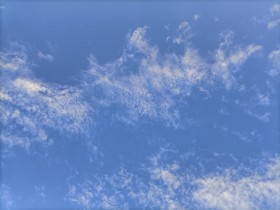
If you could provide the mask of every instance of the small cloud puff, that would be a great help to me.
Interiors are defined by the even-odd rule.
[[[37,56],[40,60],[44,60],[50,62],[52,62],[54,59],[53,55],[41,52],[42,51],[38,51]]]
[[[194,21],[198,21],[196,20],[200,19],[200,15],[196,14],[193,16]]]

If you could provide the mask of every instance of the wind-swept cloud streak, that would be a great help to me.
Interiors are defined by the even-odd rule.
[[[97,92],[100,97],[104,99],[104,104],[121,108],[123,113],[119,118],[124,120],[129,123],[134,123],[140,119],[151,118],[158,121],[164,121],[168,125],[176,128],[181,127],[184,123],[181,118],[180,108],[186,104],[193,91],[205,92],[222,83],[227,90],[231,89],[236,90],[241,89],[241,85],[235,76],[239,71],[242,65],[254,54],[262,50],[261,45],[251,44],[246,46],[236,45],[233,44],[233,32],[221,33],[221,42],[218,47],[212,54],[213,63],[205,60],[195,48],[191,46],[190,39],[192,32],[189,23],[185,22],[179,25],[178,38],[182,41],[176,41],[176,44],[185,44],[184,51],[182,54],[171,53],[161,54],[158,47],[150,44],[146,36],[148,28],[146,27],[138,28],[128,37],[127,46],[124,50],[122,56],[116,60],[102,65],[98,64],[93,54],[89,57],[90,67],[87,76],[86,88],[92,92]]]

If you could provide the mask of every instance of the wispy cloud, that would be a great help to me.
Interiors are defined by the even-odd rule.
[[[176,153],[164,149],[150,158],[148,162],[141,167],[141,174],[121,168],[110,175],[106,175],[102,177],[94,176],[88,177],[84,183],[73,183],[69,185],[69,190],[66,199],[77,207],[86,209],[99,208],[115,209],[119,208],[123,209],[136,208],[175,209],[221,209],[223,210],[241,208],[239,209],[262,209],[266,207],[269,209],[275,209],[279,208],[280,188],[280,177],[279,172],[280,162],[279,157],[273,157],[269,156],[260,160],[260,164],[254,168],[247,168],[238,163],[231,168],[226,168],[214,174],[200,174],[188,167],[183,159],[177,158],[176,161],[170,157]]]
[[[277,27],[279,25],[280,21],[280,4],[275,4],[269,9],[270,13],[270,17],[268,23],[267,21],[267,25],[268,29],[273,29]]]
[[[127,48],[124,51],[123,55],[118,59],[103,65],[99,65],[93,55],[89,57],[90,66],[87,87],[92,92],[96,92],[92,88],[102,94],[106,105],[115,105],[122,109],[122,113],[128,115],[119,117],[131,123],[147,117],[161,121],[165,121],[167,125],[175,127],[181,127],[184,123],[181,122],[180,106],[184,105],[194,90],[198,90],[202,92],[222,82],[227,90],[234,89],[240,90],[243,87],[235,77],[236,73],[240,70],[241,66],[255,53],[262,49],[261,45],[252,44],[245,46],[233,45],[234,32],[222,33],[221,38],[221,42],[216,50],[212,53],[214,62],[208,62],[200,56],[199,52],[189,44],[191,30],[190,25],[185,21],[178,26],[178,43],[186,45],[183,54],[169,53],[161,55],[158,47],[150,44],[147,38],[147,27],[137,28],[128,38]]]
[[[187,22],[182,22],[178,27],[177,32],[178,30],[178,36],[177,34],[173,40],[173,43],[178,44],[187,44],[190,40],[193,35],[193,32],[191,27],[189,23]]]
[[[139,208],[182,209],[186,209],[189,198],[188,194],[189,190],[186,188],[184,176],[180,174],[178,164],[175,163],[163,165],[161,159],[163,154],[161,153],[153,157],[151,161],[142,172],[149,176],[148,180],[134,173],[129,171],[125,168],[121,168],[111,175],[100,177],[96,176],[92,176],[84,182],[80,184],[73,184],[69,186],[69,190],[66,199],[78,207],[88,209],[97,208],[114,209],[118,208],[123,209]]]
[[[27,65],[28,65],[27,61],[27,57],[25,53],[22,51],[8,51],[4,52],[0,52],[0,66],[1,70],[12,70],[12,71],[20,69],[26,69]]]
[[[194,193],[194,199],[200,203],[203,208],[227,210],[228,209],[278,209],[280,206],[280,158],[272,159],[272,162],[262,166],[260,172],[250,171],[250,175],[241,175],[240,171],[232,170],[228,170],[221,174],[211,175],[207,177],[197,179],[195,181],[198,185],[198,189]]]
[[[52,62],[54,59],[53,55],[46,53],[44,53],[40,51],[38,51],[37,56],[40,60],[44,60],[50,62]]]
[[[46,198],[45,187],[44,185],[36,185],[34,186],[35,190],[35,191],[38,197],[45,199]]]
[[[235,80],[234,74],[237,70],[238,71],[241,65],[246,62],[249,57],[256,52],[261,50],[263,48],[259,45],[252,44],[245,47],[238,46],[234,46],[232,45],[234,33],[232,31],[221,33],[221,37],[222,41],[219,46],[215,53],[215,62],[212,66],[211,68],[214,75],[222,80],[227,89],[229,89],[238,82]]]
[[[276,49],[278,50],[275,50],[270,53],[268,57],[269,59],[272,64],[273,68],[268,71],[268,74],[273,77],[276,76],[278,76],[280,73],[280,49]]]
[[[50,129],[59,133],[64,132],[71,134],[85,133],[92,120],[92,110],[96,107],[110,107],[115,118],[132,124],[151,120],[176,128],[183,128],[189,121],[182,111],[194,91],[208,94],[208,90],[222,83],[227,90],[240,90],[241,85],[236,77],[242,65],[255,53],[262,49],[261,45],[251,44],[244,46],[234,44],[234,32],[221,33],[221,42],[211,55],[211,62],[201,56],[198,50],[192,47],[190,40],[193,33],[189,23],[183,22],[178,27],[178,42],[184,46],[184,50],[181,54],[173,52],[161,54],[157,45],[152,45],[147,37],[148,27],[140,27],[127,36],[127,44],[121,57],[117,59],[102,65],[98,64],[93,54],[89,58],[90,67],[79,87],[46,83],[36,78],[31,70],[32,66],[29,61],[26,50],[22,47],[17,50],[9,50],[0,52],[0,64],[2,72],[1,77],[4,81],[0,96],[3,101],[1,105],[1,119],[5,128],[1,135],[1,139],[9,145],[23,145],[28,148],[32,141],[53,142],[48,134]],[[269,113],[262,116],[252,111],[250,112],[258,118],[265,121],[269,120]],[[270,53],[269,58],[277,65],[277,51]],[[258,102],[264,104],[269,103],[268,98],[264,96]],[[40,53],[40,57],[51,58],[45,54]]]
[[[88,114],[90,107],[84,101],[80,90],[72,87],[45,83],[35,78],[28,64],[27,55],[23,52],[8,52],[4,53],[2,51],[0,58],[3,69],[1,76],[3,82],[0,96],[2,101],[1,106],[1,122],[2,124],[1,141],[7,145],[13,146],[20,145],[28,148],[32,142],[43,142],[48,144],[52,143],[52,139],[48,134],[50,129],[58,132],[65,132],[71,134],[84,133],[86,129],[88,121]]]
[[[3,184],[0,184],[0,207],[4,209],[8,209],[7,210],[11,209],[11,208],[13,204],[13,200],[10,192],[10,188],[7,186]]]

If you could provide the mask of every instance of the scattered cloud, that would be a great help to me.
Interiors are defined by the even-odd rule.
[[[49,62],[53,62],[54,58],[53,55],[41,52],[42,51],[38,51],[37,56],[40,60],[44,60]]]
[[[28,64],[27,61],[27,57],[24,51],[8,51],[6,52],[0,52],[0,67],[2,71],[5,70],[9,70],[14,71],[20,69],[26,69]]]
[[[3,129],[1,133],[1,141],[9,146],[20,145],[28,149],[32,142],[43,142],[47,144],[52,144],[52,138],[48,135],[50,129],[59,133],[64,132],[71,134],[84,133],[89,122],[88,115],[90,109],[89,105],[84,102],[82,94],[79,89],[72,87],[45,83],[35,78],[28,65],[27,56],[22,52],[2,52],[0,58],[3,71],[1,75],[2,85],[0,96],[2,101],[0,106],[1,112],[1,121]]]
[[[45,186],[43,185],[35,185],[34,189],[35,187],[35,191],[38,197],[39,196],[40,198],[44,198],[42,199],[46,198],[45,190]]]
[[[268,57],[269,59],[272,64],[273,68],[268,71],[268,74],[273,77],[276,76],[278,76],[280,73],[280,49],[276,49],[278,50],[275,50],[270,53]]]
[[[179,44],[187,44],[193,35],[192,29],[189,23],[187,22],[181,22],[183,23],[179,24],[177,31],[178,31],[178,35],[173,39],[173,43],[181,45]]]
[[[234,209],[278,209],[280,201],[280,158],[274,158],[271,163],[267,163],[263,166],[261,172],[250,171],[250,175],[241,175],[240,171],[230,170],[232,169],[227,170],[221,174],[216,174],[194,180],[198,186],[197,190],[193,193],[194,199],[202,205],[202,207],[209,209],[219,209],[223,210]]]
[[[261,45],[251,44],[244,46],[234,44],[234,35],[232,31],[222,33],[220,43],[217,49],[212,52],[212,62],[203,58],[196,49],[191,46],[190,41],[192,30],[188,22],[182,22],[178,27],[177,44],[184,44],[184,51],[180,53],[171,52],[163,54],[159,52],[158,46],[154,45],[147,39],[148,27],[139,27],[127,37],[127,45],[121,57],[111,62],[100,65],[92,54],[89,58],[89,69],[79,87],[46,83],[36,78],[33,73],[24,46],[17,50],[9,50],[0,52],[0,65],[3,72],[1,77],[4,81],[0,96],[3,101],[1,105],[1,120],[5,129],[1,134],[1,140],[8,145],[22,145],[27,148],[35,141],[52,144],[54,139],[48,134],[50,130],[60,133],[65,132],[71,134],[86,133],[93,120],[91,114],[94,107],[109,107],[113,109],[117,119],[132,124],[139,122],[146,122],[152,119],[174,128],[183,128],[188,122],[188,117],[183,115],[181,111],[194,91],[204,93],[211,88],[222,83],[227,90],[240,90],[242,86],[236,78],[236,73],[240,71],[241,66],[255,53],[262,49]],[[269,121],[270,113],[266,112],[261,114],[250,109],[248,113],[265,122]],[[270,103],[268,95],[259,95],[258,104],[264,106]],[[268,56],[273,64],[277,65],[278,51],[274,51]],[[39,51],[38,55],[43,59],[50,56]],[[91,97],[85,99],[85,94]]]
[[[18,78],[14,80],[13,79],[12,83],[16,88],[21,89],[29,93],[30,94],[41,92],[47,91],[46,90],[46,89],[43,85],[38,82],[30,80],[31,79],[22,78]]]
[[[177,158],[175,161],[171,159],[173,152],[163,150],[160,152],[149,159],[149,162],[142,166],[141,173],[137,172],[129,171],[125,168],[121,168],[110,175],[106,175],[102,177],[94,176],[90,176],[84,183],[76,184],[70,184],[66,199],[78,208],[92,209],[93,208],[121,209],[138,208],[173,209],[219,209],[223,210],[232,209],[275,209],[279,208],[280,188],[280,175],[279,173],[280,161],[279,157],[273,157],[269,156],[265,159],[257,160],[261,163],[254,168],[248,168],[241,166],[238,162],[231,168],[225,168],[214,174],[198,174]]]
[[[213,53],[213,58],[214,62],[207,62],[202,58],[197,50],[190,46],[189,42],[191,31],[190,25],[185,21],[178,26],[178,35],[176,43],[181,44],[185,44],[185,48],[183,54],[169,53],[162,55],[159,51],[158,47],[151,45],[146,37],[148,28],[146,27],[136,29],[128,38],[128,44],[122,56],[116,60],[100,66],[93,55],[89,57],[90,66],[87,87],[89,91],[94,92],[92,88],[103,95],[104,103],[108,106],[118,106],[126,116],[119,116],[119,119],[123,119],[130,124],[146,117],[161,121],[165,121],[167,125],[178,128],[185,124],[181,120],[180,106],[184,105],[195,89],[204,92],[213,86],[218,85],[221,81],[228,90],[233,89],[242,90],[242,85],[237,80],[235,76],[245,62],[255,53],[262,49],[261,45],[252,44],[245,46],[233,45],[234,32],[221,33],[221,42],[218,48]]]
[[[263,106],[269,106],[271,102],[269,101],[271,101],[269,95],[266,95],[259,93],[257,96],[258,105]]]
[[[265,123],[269,123],[270,122],[270,118],[271,114],[270,112],[261,113],[255,112],[251,110],[248,110],[247,113],[248,114],[252,116],[257,118],[259,120]]]
[[[167,24],[165,25],[164,26],[165,30],[169,31],[170,30],[170,26],[171,25]]]
[[[189,199],[187,195],[188,190],[185,188],[183,176],[178,173],[179,167],[177,163],[169,164],[165,166],[162,166],[162,161],[157,158],[161,158],[162,154],[157,154],[153,159],[153,163],[150,163],[145,170],[140,173],[145,173],[149,178],[145,179],[134,173],[129,171],[124,168],[121,168],[111,175],[106,175],[102,177],[92,176],[83,183],[79,184],[70,185],[66,198],[69,201],[79,208],[92,209],[100,208],[113,209],[149,208],[172,209],[186,209],[186,204]],[[184,196],[186,199],[181,200]]]
[[[196,14],[193,16],[194,21],[198,21],[196,20],[200,19],[200,15]]]
[[[233,39],[234,33],[231,31],[228,32],[222,33],[221,36],[222,41],[219,46],[214,55],[215,61],[211,68],[214,75],[222,80],[226,88],[229,89],[234,85],[237,83],[237,82],[234,76],[234,73],[239,70],[240,66],[245,63],[250,56],[256,52],[261,50],[263,48],[259,45],[252,44],[245,47],[236,46],[232,46]]]
[[[12,195],[11,197],[10,189],[9,187],[3,184],[0,184],[0,207],[4,209],[8,209],[7,210],[11,209],[11,208],[13,204]]]
[[[280,21],[280,4],[275,4],[269,9],[270,13],[270,17],[268,23],[267,21],[267,25],[268,29],[273,29],[277,27],[279,25]]]

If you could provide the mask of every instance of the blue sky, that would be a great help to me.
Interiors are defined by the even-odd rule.
[[[154,1],[150,2],[76,1],[5,1],[1,7],[1,46],[0,57],[1,79],[0,102],[1,114],[1,162],[0,209],[219,209],[223,210],[240,209],[279,209],[280,197],[279,112],[280,45],[279,40],[280,5],[273,1],[217,1],[213,2],[199,1]]]

